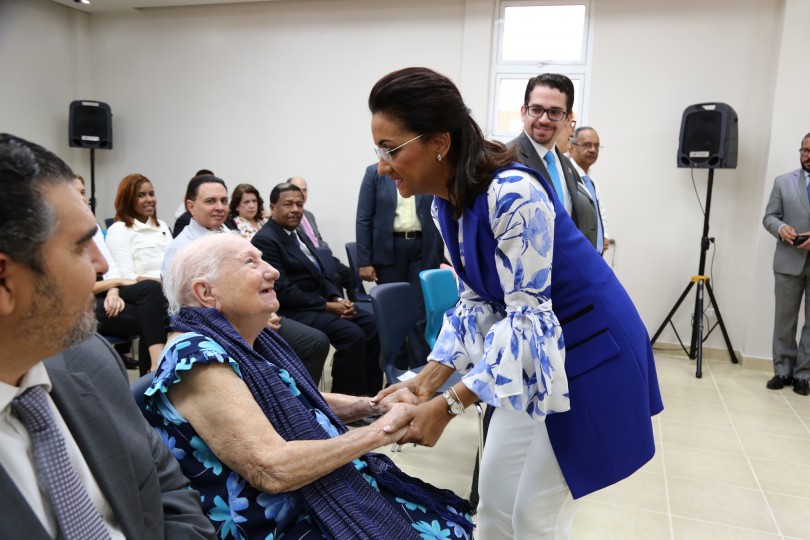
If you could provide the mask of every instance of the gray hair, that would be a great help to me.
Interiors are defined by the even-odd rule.
[[[213,284],[217,282],[221,274],[222,264],[226,259],[227,255],[232,249],[231,245],[234,238],[241,238],[237,233],[233,232],[206,235],[184,246],[177,254],[172,262],[168,275],[163,277],[163,289],[168,302],[168,311],[170,316],[176,315],[182,307],[202,307],[193,294],[193,285],[198,282]]]
[[[581,132],[586,131],[592,131],[596,134],[596,130],[592,127],[588,126],[583,126],[576,128],[571,138],[572,143],[576,144],[578,141],[578,137]]]

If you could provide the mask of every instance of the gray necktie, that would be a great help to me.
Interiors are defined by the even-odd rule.
[[[11,409],[29,433],[32,442],[35,465],[39,479],[53,505],[62,538],[66,540],[81,540],[110,539],[109,533],[101,517],[93,505],[87,492],[71,464],[62,435],[54,422],[44,389],[40,384],[29,388],[11,401]]]

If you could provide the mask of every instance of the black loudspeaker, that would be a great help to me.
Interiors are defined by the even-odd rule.
[[[732,107],[724,103],[705,103],[690,106],[684,111],[682,119],[677,157],[677,167],[682,168],[736,168],[738,152],[738,116]]]
[[[112,116],[110,106],[106,103],[95,101],[78,100],[70,103],[69,114],[69,147],[113,149]]]

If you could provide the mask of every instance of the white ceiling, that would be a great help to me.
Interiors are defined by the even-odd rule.
[[[89,13],[121,12],[131,10],[135,10],[143,8],[151,8],[185,6],[224,4],[230,4],[256,2],[279,1],[277,0],[90,0],[90,4],[83,4],[74,2],[74,0],[53,0],[54,2],[80,10]]]

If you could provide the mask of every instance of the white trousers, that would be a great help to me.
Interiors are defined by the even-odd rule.
[[[550,443],[545,423],[535,421],[525,412],[496,408],[492,417],[480,469],[479,486],[480,502],[478,508],[477,540],[565,540],[570,538],[574,514],[579,505],[573,498],[562,474]]]

